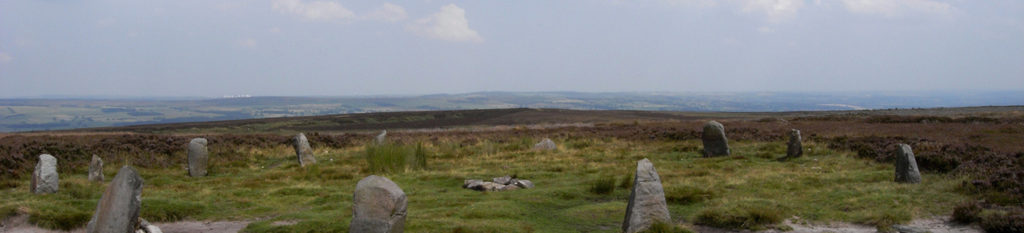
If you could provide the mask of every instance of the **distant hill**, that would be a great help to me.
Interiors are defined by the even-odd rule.
[[[265,97],[194,99],[0,99],[0,132],[48,130],[214,121],[340,114],[406,111],[530,108],[593,110],[683,111],[691,112],[765,112],[911,108],[1018,105],[1024,104],[1024,92],[990,92],[968,93],[940,92],[880,93],[873,92],[855,93],[779,93],[769,92],[727,93],[598,93],[557,92],[483,92],[463,94],[446,94],[415,96],[343,97]]]

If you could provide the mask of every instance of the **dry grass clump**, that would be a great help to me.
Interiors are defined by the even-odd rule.
[[[751,200],[734,203],[728,203],[707,208],[697,213],[694,219],[694,224],[733,229],[744,229],[759,230],[764,229],[772,225],[781,223],[784,219],[788,217],[786,208],[772,201],[766,200]]]

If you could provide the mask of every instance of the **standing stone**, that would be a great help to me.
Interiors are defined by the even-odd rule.
[[[141,196],[143,181],[136,171],[130,167],[124,166],[119,171],[103,194],[91,219],[87,225],[87,233],[93,233],[134,232],[139,225],[139,215],[141,203]]]
[[[209,158],[207,147],[207,140],[204,138],[196,138],[192,139],[188,146],[188,171],[190,176],[195,177],[206,176],[207,174],[208,156]]]
[[[353,208],[353,218],[350,225],[349,232],[358,233],[402,233],[404,230],[404,224],[407,212],[407,200],[404,191],[388,178],[372,175],[363,179],[358,182],[354,193]]]
[[[667,206],[660,178],[651,162],[646,158],[638,162],[633,185],[629,200],[625,217],[622,227],[623,232],[628,233],[632,233],[644,231],[656,222],[671,223],[671,218]]]
[[[800,131],[796,129],[792,129],[789,134],[790,138],[788,144],[787,154],[786,158],[797,158],[802,156],[802,145]]]
[[[910,146],[906,144],[899,144],[896,152],[895,181],[901,183],[920,183],[922,178],[919,172],[914,155]]]
[[[294,137],[294,146],[299,164],[303,167],[310,164],[315,164],[317,159],[313,156],[313,152],[311,148],[307,139],[303,133],[301,133]]]
[[[552,140],[548,138],[544,138],[542,141],[534,145],[534,149],[537,150],[556,150],[557,146]]]
[[[381,144],[385,143],[386,139],[387,132],[386,130],[382,130],[382,132],[378,135],[375,138],[375,143],[377,144]]]
[[[57,159],[51,155],[47,154],[40,154],[38,162],[33,173],[30,189],[32,193],[38,194],[49,193],[57,193],[59,186],[59,177],[57,171]]]
[[[724,126],[718,122],[714,121],[710,121],[703,127],[702,138],[704,149],[704,157],[708,157],[725,156],[730,155],[730,151],[724,130]]]
[[[103,163],[102,159],[98,156],[94,154],[91,161],[89,169],[88,178],[90,181],[99,182],[104,182],[104,176],[102,171],[103,167]]]

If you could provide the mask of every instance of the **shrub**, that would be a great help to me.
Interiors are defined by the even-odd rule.
[[[1020,211],[993,211],[982,214],[979,224],[984,231],[988,233],[1009,233],[1024,232],[1024,212]]]
[[[970,201],[961,204],[955,207],[952,216],[952,221],[963,224],[970,224],[976,222],[980,220],[980,214],[982,210],[980,203],[974,201]]]
[[[593,182],[590,187],[590,192],[595,194],[599,194],[603,195],[612,193],[614,191],[616,184],[615,177],[610,175],[609,176],[605,176],[598,179]]]

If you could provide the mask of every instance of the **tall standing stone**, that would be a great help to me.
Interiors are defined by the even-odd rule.
[[[632,233],[644,231],[657,222],[671,223],[671,218],[667,206],[660,178],[651,162],[645,158],[637,163],[636,171],[624,221],[622,227],[623,232],[628,233]]]
[[[306,137],[303,133],[299,133],[294,139],[294,146],[299,164],[303,167],[310,164],[315,164],[316,160],[313,154],[313,152],[308,141]]]
[[[359,181],[356,186],[353,202],[353,217],[350,225],[349,232],[358,233],[402,233],[404,230],[404,224],[407,212],[407,200],[405,192],[393,182],[387,178],[374,175],[371,175]]]
[[[724,126],[718,122],[714,121],[710,121],[703,126],[702,138],[704,149],[704,157],[708,157],[725,156],[730,155],[730,151],[724,130]]]
[[[901,183],[920,183],[922,179],[917,166],[915,157],[910,146],[906,144],[899,144],[896,152],[895,177],[895,181]]]
[[[787,153],[786,158],[797,158],[802,156],[802,145],[800,131],[796,129],[791,129],[789,136],[789,141],[787,144]]]
[[[190,176],[195,177],[206,176],[207,172],[208,158],[209,156],[207,148],[207,139],[203,138],[196,138],[191,140],[188,146],[188,171]]]
[[[375,143],[377,144],[381,144],[385,143],[386,139],[387,132],[386,130],[382,130],[382,132],[378,135],[375,138]]]
[[[103,169],[103,163],[102,159],[98,156],[94,154],[91,161],[89,168],[88,179],[95,182],[104,182],[104,176],[102,171]]]
[[[47,193],[57,193],[59,186],[59,176],[57,170],[57,159],[51,155],[46,154],[39,155],[37,164],[33,173],[30,189],[32,193],[40,194]]]
[[[87,233],[111,233],[134,232],[139,224],[139,215],[141,203],[141,196],[143,181],[136,171],[128,166],[124,166],[119,171],[103,194],[91,219],[87,225]]]

